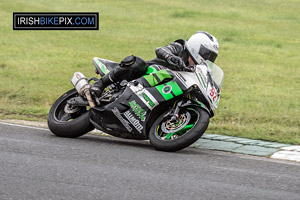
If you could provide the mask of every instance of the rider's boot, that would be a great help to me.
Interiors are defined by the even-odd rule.
[[[105,75],[100,79],[92,85],[91,89],[90,89],[92,94],[97,95],[95,96],[100,97],[105,88],[111,84],[117,81],[113,78],[111,71],[110,73],[109,71],[109,73]]]

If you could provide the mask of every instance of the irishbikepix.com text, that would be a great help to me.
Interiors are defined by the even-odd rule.
[[[13,18],[14,30],[99,30],[99,18],[98,20],[99,14],[97,13],[13,13]]]

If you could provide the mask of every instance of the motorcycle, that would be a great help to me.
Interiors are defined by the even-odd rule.
[[[214,116],[214,111],[218,106],[224,75],[222,69],[212,62],[203,60],[201,64],[193,66],[190,71],[173,71],[158,65],[153,65],[149,66],[145,75],[132,81],[124,81],[112,84],[105,89],[100,98],[98,98],[90,94],[91,82],[99,80],[94,77],[87,79],[81,72],[75,72],[71,80],[75,88],[67,92],[57,99],[50,109],[48,116],[48,126],[52,133],[58,136],[63,137],[75,138],[83,135],[96,128],[97,129],[113,136],[129,139],[145,140],[149,140],[151,145],[158,150],[171,152],[180,150],[189,146],[199,139],[204,133],[208,126],[210,118]],[[119,63],[96,57],[92,59],[96,69],[96,73],[103,76],[116,67]]]

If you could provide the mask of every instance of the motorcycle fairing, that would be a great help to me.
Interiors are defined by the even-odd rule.
[[[97,107],[90,109],[90,118],[92,123],[98,128],[112,135],[124,138],[133,139],[146,139],[144,127],[146,127],[145,123],[147,122],[147,118],[149,114],[149,110],[147,106],[127,87],[117,100],[109,104],[102,107]],[[143,110],[143,114],[144,118],[142,119],[139,118],[142,113],[137,114],[133,110],[133,104],[137,104]]]
[[[147,123],[153,109],[164,102],[168,106],[172,106],[176,98],[192,87],[195,87],[195,81],[203,84],[200,75],[200,71],[198,74],[187,72],[176,72],[162,68],[161,69],[155,66],[150,66],[146,75],[128,83],[122,94],[114,101],[102,107],[96,107],[91,109],[90,114],[91,122],[99,129],[112,135],[125,138],[136,139],[147,139]],[[206,99],[203,101],[199,99],[193,102],[203,107],[203,105],[198,103],[200,101],[205,103]],[[207,79],[204,82],[207,88]],[[198,91],[202,93],[206,91]]]
[[[136,139],[147,139],[147,135],[146,126],[152,110],[160,104],[183,94],[182,83],[172,74],[168,74],[165,72],[160,73],[157,71],[151,75],[158,73],[156,76],[162,78],[159,80],[174,78],[168,82],[147,88],[142,85],[145,78],[143,77],[128,83],[123,93],[113,102],[105,106],[92,108],[90,112],[90,117],[93,124],[98,124],[97,128],[106,132],[110,132],[110,130],[115,130],[110,134],[122,137]]]
[[[119,65],[119,63],[112,61],[96,57],[93,58],[93,63],[97,71],[100,75],[102,77],[106,74],[113,70],[113,69]]]

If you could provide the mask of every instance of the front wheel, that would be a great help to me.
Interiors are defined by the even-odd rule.
[[[171,116],[166,116],[169,111],[167,111],[160,116],[153,124],[150,130],[149,135],[149,139],[151,144],[154,148],[158,150],[172,152],[180,150],[189,146],[198,140],[204,133],[208,126],[210,117],[208,113],[204,110],[198,107],[188,107],[184,108],[181,108],[178,118],[172,121]]]
[[[86,107],[73,107],[67,103],[68,100],[79,95],[75,89],[73,89],[60,96],[52,106],[49,112],[48,117],[48,126],[52,133],[58,136],[62,137],[75,138],[83,135],[94,129],[94,127],[91,123],[89,119],[89,113]]]

